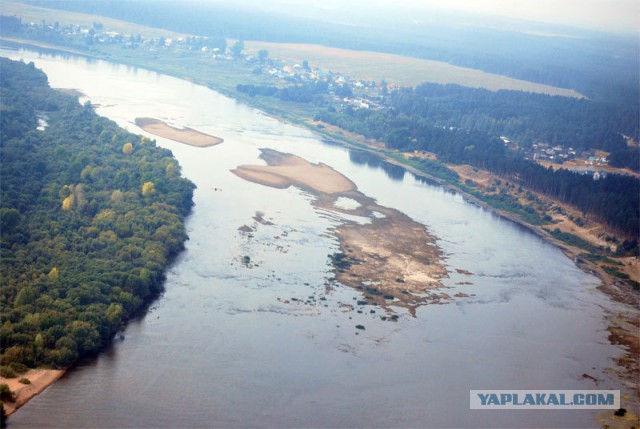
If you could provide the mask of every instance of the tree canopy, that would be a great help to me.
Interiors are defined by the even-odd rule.
[[[187,238],[183,221],[192,206],[193,184],[180,176],[180,169],[170,151],[157,147],[154,142],[126,132],[111,121],[96,115],[89,104],[81,106],[76,99],[49,88],[45,74],[31,65],[0,58],[0,153],[1,157],[0,242],[0,305],[2,309],[0,336],[2,366],[15,365],[65,367],[82,355],[97,351],[144,302],[162,289],[165,268]],[[38,117],[46,119],[47,127],[38,127]]]

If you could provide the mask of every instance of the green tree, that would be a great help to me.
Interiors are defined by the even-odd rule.
[[[13,232],[18,225],[20,220],[20,212],[13,208],[4,208],[4,207],[0,209],[0,231],[5,234]]]
[[[230,51],[232,56],[237,59],[243,58],[242,57],[242,52],[245,48],[243,40],[238,40],[230,47]]]
[[[18,293],[15,299],[15,304],[17,307],[32,304],[35,300],[35,292],[33,288],[29,286],[24,286]]]
[[[124,312],[121,304],[113,303],[109,305],[109,306],[106,312],[106,316],[108,321],[110,325],[116,328],[120,325]]]
[[[13,402],[14,400],[14,394],[10,389],[8,385],[3,383],[4,384],[0,384],[0,400],[5,401]],[[3,411],[4,413],[4,408]]]

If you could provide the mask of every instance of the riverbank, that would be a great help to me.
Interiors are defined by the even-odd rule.
[[[48,387],[63,376],[65,372],[64,370],[38,369],[32,369],[14,378],[10,378],[0,377],[0,384],[6,384],[14,395],[14,401],[3,402],[4,408],[7,416],[11,415],[35,396],[43,392]],[[24,379],[29,380],[29,384],[25,384],[20,381]]]
[[[169,125],[163,121],[152,118],[136,118],[135,123],[138,127],[151,134],[185,144],[197,147],[204,148],[224,143],[224,139],[197,131],[190,128],[177,128]]]
[[[604,226],[593,221],[585,219],[578,220],[582,215],[579,211],[559,202],[504,179],[492,176],[489,172],[466,165],[445,165],[461,177],[458,184],[431,174],[427,171],[414,167],[406,155],[399,152],[389,151],[381,142],[364,137],[325,123],[309,120],[300,124],[329,139],[350,148],[368,151],[378,156],[387,163],[401,167],[415,175],[426,178],[460,194],[467,200],[526,228],[545,240],[558,247],[584,271],[597,276],[603,283],[603,290],[617,301],[640,308],[640,295],[630,285],[603,269],[602,265],[583,257],[591,251],[560,240],[552,235],[548,230],[558,228],[562,231],[577,235],[595,247],[612,245],[604,239],[596,237],[595,231],[601,232],[601,236],[613,236],[614,232],[607,232]],[[497,194],[501,191],[514,194],[523,206],[533,205],[523,199],[522,195],[530,192],[544,205],[559,207],[564,214],[553,214],[551,210],[545,211],[538,210],[538,214],[541,218],[546,214],[552,214],[552,223],[535,225],[523,219],[518,214],[498,208],[467,191],[458,185],[465,183],[467,179],[472,180],[473,191],[484,197]],[[620,258],[631,274],[630,280],[640,282],[640,270],[638,270],[638,258]],[[519,197],[508,189],[522,187]],[[502,180],[502,184],[497,186],[496,179]],[[610,258],[597,261],[606,263]],[[491,191],[486,190],[492,186],[496,188]],[[483,179],[479,180],[477,175],[483,175]],[[483,186],[482,181],[488,182],[493,181]],[[582,227],[575,222],[583,222]],[[469,171],[474,171],[475,176],[471,175]],[[576,220],[571,222],[572,217]]]

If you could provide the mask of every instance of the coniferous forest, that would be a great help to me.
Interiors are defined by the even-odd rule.
[[[0,63],[0,115],[1,199],[0,214],[2,271],[0,275],[0,305],[3,309],[0,338],[3,375],[20,368],[37,366],[66,367],[82,356],[96,351],[109,341],[125,320],[141,308],[147,299],[161,291],[165,269],[187,238],[183,220],[191,209],[194,184],[180,176],[180,168],[170,151],[157,147],[153,141],[128,133],[109,120],[98,116],[89,104],[81,106],[76,99],[50,88],[45,74],[31,65],[1,58]]]
[[[347,108],[340,111],[329,108],[315,115],[317,119],[363,135],[383,141],[387,147],[404,151],[420,150],[434,152],[440,161],[456,164],[469,164],[515,180],[530,188],[575,206],[585,214],[631,237],[635,237],[640,227],[640,181],[633,176],[610,175],[600,180],[594,180],[589,176],[576,174],[567,170],[553,170],[524,159],[519,151],[508,148],[498,136],[505,135],[515,139],[525,147],[539,140],[585,149],[601,149],[610,151],[624,160],[623,165],[637,170],[637,156],[626,156],[627,147],[620,130],[636,136],[638,127],[637,109],[635,115],[608,105],[582,100],[506,91],[491,92],[486,90],[464,88],[451,85],[424,84],[414,89],[403,89],[387,97],[385,109],[380,110]]]

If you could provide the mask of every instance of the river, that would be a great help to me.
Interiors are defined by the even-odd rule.
[[[282,122],[202,86],[149,71],[101,61],[22,50],[2,49],[0,55],[33,62],[47,73],[52,87],[77,89],[104,115],[130,131],[157,139],[158,145],[171,149],[186,176],[197,185],[194,208],[186,223],[190,240],[167,274],[165,291],[147,312],[129,323],[123,333],[100,357],[83,361],[9,419],[10,428],[37,427],[594,427],[595,411],[561,410],[478,411],[469,409],[469,389],[620,389],[621,383],[610,369],[622,350],[608,343],[605,315],[622,307],[595,289],[600,280],[581,271],[556,248],[521,227],[465,201],[461,196],[366,155],[327,143],[309,131]],[[341,220],[312,206],[313,195],[296,188],[274,189],[245,181],[229,171],[242,164],[259,164],[259,149],[264,147],[292,153],[315,163],[324,162],[353,180],[362,192],[424,224],[443,250],[450,277],[443,280],[450,295],[460,292],[470,295],[446,305],[425,305],[413,317],[403,313],[397,322],[381,321],[382,311],[358,313],[347,308],[362,296],[357,291],[333,283],[328,255],[337,251],[338,243],[331,231]],[[135,117],[157,118],[180,127],[189,127],[225,139],[222,145],[201,149],[150,136],[134,125]],[[237,229],[245,224],[256,229],[251,236]],[[582,376],[585,372],[599,380],[598,385]],[[243,264],[244,255],[251,257],[251,265]],[[254,220],[259,211],[267,222]]]

